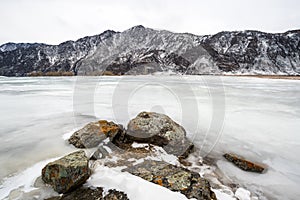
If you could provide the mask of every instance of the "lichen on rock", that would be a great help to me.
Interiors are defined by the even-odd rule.
[[[65,156],[62,158],[52,162],[48,163],[42,170],[42,180],[53,187],[53,189],[59,193],[65,193],[70,191],[82,185],[89,178],[90,174],[90,170],[88,164],[88,159],[85,154],[85,152],[81,150],[81,151],[74,152],[70,154]]]
[[[113,122],[109,122],[105,120],[101,120],[96,122],[92,122],[88,124],[81,129],[75,132],[69,139],[69,143],[74,145],[75,147],[80,148],[92,148],[97,146],[104,140],[108,137],[112,141],[114,141],[115,137],[122,132],[123,132],[123,127],[120,125],[116,124]]]
[[[114,189],[109,190],[108,192],[109,193],[104,196],[103,193],[103,188],[99,187],[95,188],[91,188],[81,187],[69,193],[65,194],[61,196],[53,197],[46,199],[47,200],[129,200],[126,193],[118,191]]]
[[[123,192],[118,191],[114,189],[110,189],[108,192],[108,194],[102,199],[105,200],[129,200],[127,196],[128,195]]]
[[[161,161],[145,160],[144,162],[127,168],[123,170],[140,177],[150,182],[160,185],[169,189],[173,191],[177,191],[182,193],[188,198],[195,198],[199,200],[216,200],[216,197],[214,193],[210,188],[209,182],[198,174],[182,167],[180,167]]]
[[[126,137],[136,142],[148,143],[160,146],[164,148],[167,152],[179,156],[186,157],[193,148],[193,144],[186,137],[186,133],[185,129],[170,118],[166,115],[158,113],[152,112],[141,112],[133,119],[128,123],[126,134]]]
[[[259,173],[263,173],[266,169],[263,165],[252,162],[240,156],[231,153],[227,153],[223,155],[227,160],[231,162],[236,166],[241,169],[245,171],[255,172]]]

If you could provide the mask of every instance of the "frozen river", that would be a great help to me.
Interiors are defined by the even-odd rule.
[[[125,76],[123,77],[64,77],[12,78],[0,77],[0,174],[0,199],[5,198],[11,190],[21,187],[26,191],[35,181],[30,179],[37,176],[40,172],[36,163],[74,151],[73,147],[67,144],[63,139],[63,135],[71,132],[91,121],[98,119],[105,119],[117,122],[126,126],[129,120],[142,111],[154,111],[167,114],[187,130],[188,136],[198,147],[201,156],[207,156],[217,159],[216,165],[228,179],[258,194],[263,193],[268,199],[298,199],[300,193],[299,189],[300,181],[300,148],[300,81],[294,80],[277,80],[237,77],[195,76]],[[226,152],[235,152],[252,160],[263,163],[270,167],[264,175],[243,172],[224,160],[221,155]]]

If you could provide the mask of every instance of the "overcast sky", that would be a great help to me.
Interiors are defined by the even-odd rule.
[[[213,34],[225,30],[257,30],[269,32],[284,32],[291,29],[300,29],[300,0],[147,0],[40,0],[0,0],[0,44],[8,42],[42,42],[52,44],[56,44],[68,40],[75,40],[84,36],[99,34],[105,30],[110,29],[118,31],[122,31],[136,25],[142,24],[147,27],[159,29],[164,29],[176,32],[188,32],[200,35],[207,34]]]

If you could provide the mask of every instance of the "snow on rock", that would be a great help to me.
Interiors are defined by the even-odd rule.
[[[178,192],[173,192],[168,189],[144,180],[143,179],[126,172],[122,172],[118,169],[105,167],[98,167],[94,172],[86,184],[88,186],[98,187],[102,187],[106,189],[106,190],[111,189],[116,189],[125,192],[130,200],[144,200],[163,199],[184,200],[188,199],[184,195]]]
[[[218,200],[235,200],[237,199],[233,197],[233,196],[219,190],[213,189],[214,193],[215,193]]]

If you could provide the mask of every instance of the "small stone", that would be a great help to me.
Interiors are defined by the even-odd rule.
[[[227,153],[223,155],[227,160],[231,162],[238,167],[243,170],[246,171],[261,173],[263,173],[265,171],[265,167],[261,165],[250,161],[245,159],[242,157],[234,154],[228,153]]]
[[[82,185],[88,179],[90,175],[90,171],[88,165],[88,159],[86,156],[84,151],[78,151],[70,154],[60,159],[53,162],[48,163],[42,170],[42,180],[46,183],[51,185],[56,192],[60,193],[65,193],[70,191]]]

